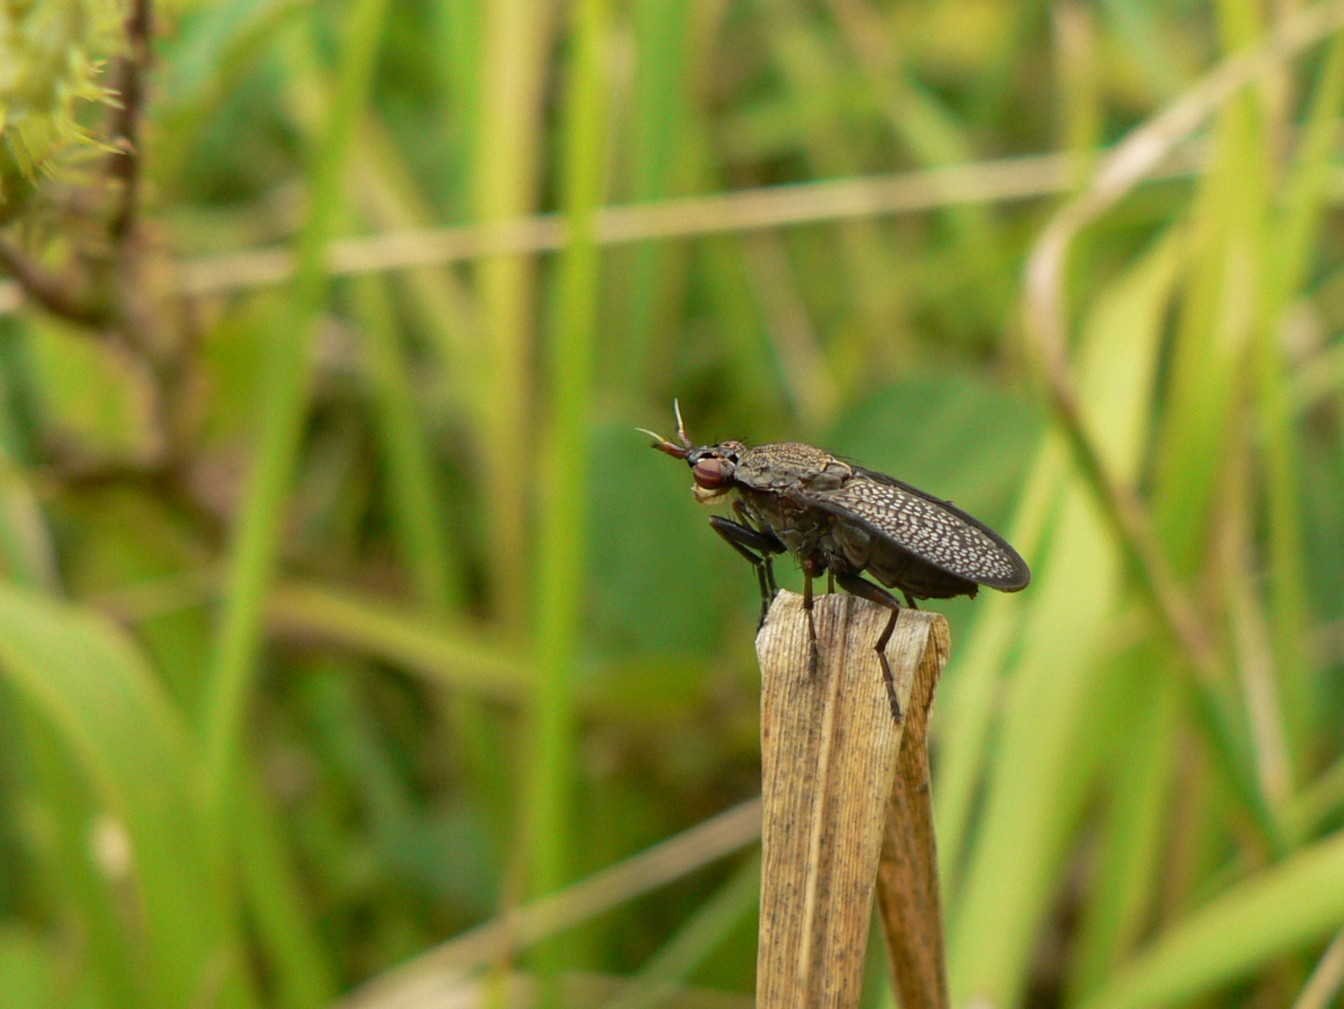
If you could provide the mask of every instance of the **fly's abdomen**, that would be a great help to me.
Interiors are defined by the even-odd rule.
[[[830,535],[839,555],[832,559],[831,567],[839,569],[847,567],[856,572],[866,572],[886,586],[899,589],[916,598],[948,598],[961,595],[974,596],[978,588],[977,583],[943,570],[898,544],[893,540],[867,528],[863,523],[837,520]]]
[[[850,544],[853,551],[866,542],[867,568],[887,585],[898,585],[919,596],[921,592],[904,584],[907,578],[921,582],[929,598],[971,593],[965,586],[986,585],[1011,592],[1025,587],[1030,577],[1025,561],[1002,538],[971,516],[943,501],[884,475],[856,467],[854,477],[837,490],[815,495],[815,504],[834,515],[838,541]]]

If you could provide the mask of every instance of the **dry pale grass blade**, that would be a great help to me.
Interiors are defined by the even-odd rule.
[[[756,643],[762,672],[763,844],[760,944],[758,955],[757,1004],[760,1009],[836,1009],[858,1005],[879,860],[903,733],[911,721],[923,719],[928,703],[911,707],[912,688],[931,641],[947,640],[941,616],[904,610],[887,650],[899,700],[908,717],[900,725],[894,720],[874,647],[891,611],[848,595],[818,596],[814,610],[818,655],[815,669],[810,668],[811,647],[806,613],[799,595],[783,591],[775,600]],[[910,1006],[935,1006],[937,1001],[913,1001]],[[923,923],[938,930],[937,920]],[[942,623],[941,635],[930,630]]]
[[[453,990],[483,966],[586,921],[603,912],[679,878],[704,865],[735,852],[756,839],[760,820],[760,802],[753,799],[734,807],[663,842],[564,889],[499,916],[425,952],[414,959],[367,982],[340,1002],[336,1009],[420,1009],[434,993]]]
[[[826,180],[604,208],[598,215],[596,240],[606,246],[653,240],[684,239],[830,221],[921,212],[964,203],[995,203],[1053,195],[1067,189],[1076,174],[1076,160],[1064,154],[1044,154],[877,176]],[[328,260],[333,275],[349,275],[471,261],[490,256],[553,252],[566,245],[564,222],[556,214],[439,228],[408,228],[332,241]],[[178,264],[175,282],[185,295],[206,296],[280,284],[293,274],[293,260],[288,248],[263,248],[209,256]],[[25,305],[24,293],[15,282],[0,280],[0,315],[13,314]],[[1153,177],[1188,174],[1197,162],[1194,150],[1170,160]]]
[[[905,729],[899,752],[895,785],[890,798],[877,882],[879,910],[900,1005],[905,1009],[946,1009],[949,1003],[928,752],[928,721],[937,684],[951,651],[948,622],[939,614],[921,614],[923,627],[904,617],[898,624],[891,647],[899,647],[902,664],[915,663],[914,678],[905,714]],[[896,670],[897,658],[889,659]]]
[[[592,1009],[607,1005],[612,998],[620,995],[629,982],[626,978],[574,971],[557,978],[539,978],[536,974],[520,972],[501,974],[444,975],[426,979],[426,983],[414,991],[399,995],[392,1001],[371,1005],[368,1009],[480,1009],[488,1006],[497,1009],[537,1009],[544,1006],[554,1006],[563,1009]],[[656,1004],[661,1009],[751,1009],[751,995],[678,985]]]
[[[1095,488],[1103,508],[1119,533],[1160,613],[1199,674],[1211,678],[1217,661],[1211,634],[1169,568],[1147,512],[1136,491],[1107,469],[1084,429],[1080,397],[1068,354],[1070,324],[1065,295],[1069,255],[1075,238],[1145,180],[1153,177],[1170,155],[1189,140],[1208,119],[1247,86],[1279,68],[1344,25],[1344,2],[1335,0],[1303,8],[1284,18],[1263,45],[1227,59],[1160,113],[1133,131],[1101,161],[1092,182],[1050,220],[1030,256],[1026,271],[1026,329],[1036,343],[1039,364],[1074,454]]]
[[[689,238],[824,221],[913,212],[961,202],[991,202],[1053,194],[1069,183],[1071,164],[1067,156],[1051,154],[904,173],[803,183],[605,208],[598,215],[595,234],[600,245]],[[558,215],[550,214],[444,228],[413,229],[333,242],[330,267],[336,275],[474,260],[487,256],[555,252],[567,243],[564,222]],[[184,264],[180,280],[186,291],[199,295],[281,282],[292,268],[285,250],[253,250]]]
[[[1344,932],[1339,932],[1330,943],[1322,955],[1302,991],[1291,1009],[1328,1009],[1333,1005],[1339,1005],[1336,1001],[1344,989]]]

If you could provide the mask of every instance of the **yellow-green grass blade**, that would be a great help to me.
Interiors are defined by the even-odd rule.
[[[1023,607],[1022,646],[1002,694],[999,736],[985,789],[983,819],[949,902],[949,970],[953,991],[1011,1005],[1029,969],[1032,941],[1058,884],[1081,802],[1099,757],[1096,727],[1106,721],[1105,703],[1115,700],[1120,667],[1111,660],[1124,572],[1122,557],[1086,486],[1065,477],[1048,546]],[[1180,262],[1180,242],[1169,233],[1103,296],[1085,327],[1079,369],[1087,427],[1117,472],[1133,476],[1144,455],[1148,418],[1146,411],[1158,351],[1162,317]],[[989,746],[983,712],[977,749]]]
[[[20,697],[54,727],[56,735],[86,778],[106,819],[102,828],[125,841],[131,883],[125,925],[126,956],[133,962],[141,1005],[169,1008],[215,1000],[221,988],[227,995],[224,1004],[238,1004],[234,937],[206,860],[207,847],[190,732],[138,649],[119,628],[102,618],[50,597],[0,584],[0,674]]]
[[[1344,924],[1344,833],[1338,832],[1255,874],[1173,925],[1153,940],[1149,947],[1115,972],[1108,984],[1080,1005],[1080,1009],[1134,1009],[1181,1004],[1238,981],[1275,958],[1312,948]]]

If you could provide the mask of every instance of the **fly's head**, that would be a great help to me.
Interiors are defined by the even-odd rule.
[[[718,499],[734,488],[733,476],[745,447],[740,441],[729,441],[710,446],[695,446],[688,438],[678,404],[674,401],[679,445],[651,431],[637,429],[655,439],[653,447],[676,458],[683,459],[690,465],[695,483],[692,489],[697,501],[705,503]]]
[[[692,490],[696,500],[702,503],[708,503],[728,493],[735,486],[734,475],[740,454],[745,451],[745,446],[739,441],[727,441],[717,445],[695,448],[687,451],[686,459],[691,466],[695,485]]]

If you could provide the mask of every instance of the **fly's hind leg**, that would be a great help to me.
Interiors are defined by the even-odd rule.
[[[772,532],[755,529],[748,525],[717,516],[709,518],[710,526],[740,554],[752,564],[756,571],[761,592],[762,604],[759,624],[763,624],[771,601],[777,590],[772,569],[772,555],[787,551],[784,545]]]
[[[885,651],[895,627],[901,607],[895,596],[880,586],[850,572],[836,571],[836,579],[841,587],[852,594],[889,608],[891,615],[875,646],[879,660],[893,716],[897,724],[902,721],[902,714],[891,669]]]

